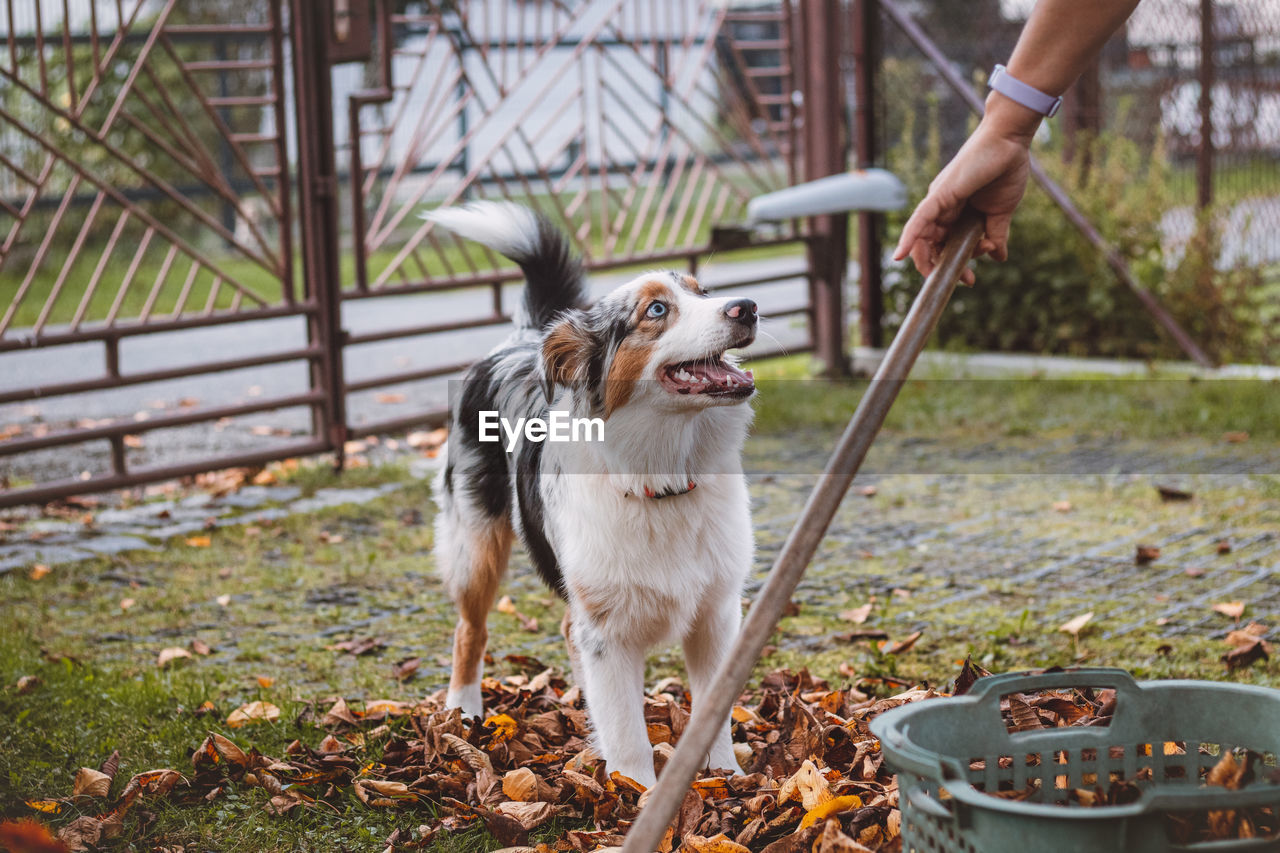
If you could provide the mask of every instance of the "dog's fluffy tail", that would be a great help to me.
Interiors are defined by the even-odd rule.
[[[585,304],[582,264],[573,253],[567,237],[546,218],[523,206],[510,202],[477,201],[456,207],[438,208],[423,214],[423,218],[436,223],[460,236],[489,246],[518,264],[527,279],[523,316],[516,316],[516,326],[544,329],[562,312]]]

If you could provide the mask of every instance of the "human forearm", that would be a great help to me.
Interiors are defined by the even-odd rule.
[[[1038,0],[1007,63],[1009,75],[1054,97],[1063,94],[1087,67],[1110,37],[1124,22],[1138,4],[1138,0]],[[987,98],[988,124],[996,124],[1004,134],[1030,136],[1038,126],[1042,116],[996,92],[991,92]]]

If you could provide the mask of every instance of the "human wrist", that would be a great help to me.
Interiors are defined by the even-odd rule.
[[[1001,137],[1016,141],[1029,148],[1032,140],[1044,116],[1001,93],[993,90],[987,94],[984,113],[981,123],[985,130]]]

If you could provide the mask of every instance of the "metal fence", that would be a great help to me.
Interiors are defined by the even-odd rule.
[[[427,386],[457,374],[505,325],[517,271],[494,255],[432,232],[416,215],[421,206],[498,196],[524,201],[567,225],[592,271],[678,264],[695,270],[709,252],[729,259],[740,246],[717,245],[712,225],[736,222],[752,195],[845,168],[837,42],[828,23],[845,17],[836,0],[737,5],[679,0],[548,2],[371,2],[367,0],[172,1],[6,0],[0,8],[0,312],[0,507],[325,451],[342,454],[352,437],[439,421],[444,397]],[[715,284],[758,289],[799,277],[765,313],[794,319],[803,335],[790,351],[816,350],[838,369],[844,364],[843,219],[786,224],[763,244],[795,246],[793,260],[762,259]],[[392,417],[349,415],[351,401],[370,394],[403,401]],[[164,397],[132,413],[119,408],[141,392]],[[167,441],[182,446],[182,462],[150,454]],[[806,115],[805,102],[834,108]]]

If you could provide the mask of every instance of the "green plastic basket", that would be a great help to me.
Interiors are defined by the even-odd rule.
[[[1136,682],[1123,669],[1083,668],[1044,674],[1013,673],[980,679],[968,695],[909,704],[882,714],[871,723],[889,766],[898,773],[904,853],[946,851],[966,853],[1037,853],[1055,851],[1147,853],[1182,850],[1280,850],[1278,839],[1237,839],[1178,844],[1170,840],[1165,821],[1170,814],[1265,806],[1280,810],[1280,785],[1268,781],[1280,750],[1280,691],[1245,685],[1183,680]],[[1115,689],[1116,705],[1110,724],[1009,732],[1000,713],[1000,698],[1011,693],[1086,687]],[[1199,771],[1215,766],[1222,752],[1242,746],[1262,754],[1264,766],[1254,782],[1236,791],[1204,786]],[[1125,805],[1086,807],[1069,804],[1068,791],[1133,778],[1147,767],[1151,775],[1139,800]],[[1037,796],[1020,802],[991,796],[983,791],[1023,790],[1039,779]],[[1166,742],[1185,743],[1185,754],[1164,755]]]

